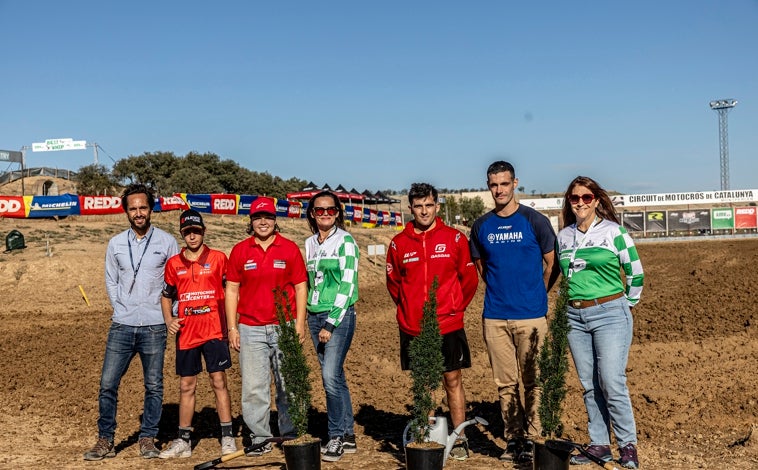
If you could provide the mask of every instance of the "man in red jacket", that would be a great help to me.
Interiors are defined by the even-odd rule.
[[[442,350],[446,369],[442,379],[454,428],[465,421],[465,398],[461,369],[471,367],[470,352],[464,328],[463,314],[477,290],[478,274],[470,256],[468,241],[463,233],[446,225],[437,215],[439,207],[437,190],[431,185],[424,183],[413,183],[409,192],[409,207],[414,217],[391,242],[387,258],[387,288],[397,307],[397,319],[400,331],[401,368],[408,371],[410,363],[408,348],[411,340],[419,334],[423,308],[434,278],[438,277],[437,304],[438,321],[443,340]],[[451,451],[450,456],[463,461],[468,455],[468,444],[462,435]]]

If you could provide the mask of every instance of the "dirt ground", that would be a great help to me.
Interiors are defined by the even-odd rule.
[[[209,384],[200,380],[194,426],[199,440],[190,459],[145,461],[138,456],[137,441],[143,395],[139,360],[135,359],[121,386],[116,441],[118,456],[99,462],[84,462],[81,455],[95,442],[99,377],[111,312],[103,281],[103,258],[108,238],[126,228],[125,216],[71,217],[60,221],[0,219],[0,236],[16,228],[24,234],[28,248],[0,256],[1,323],[0,372],[7,382],[0,390],[0,468],[188,468],[219,456],[218,425]],[[635,333],[629,361],[628,378],[638,426],[640,462],[646,469],[699,468],[738,469],[758,468],[758,348],[755,268],[758,264],[758,238],[639,244],[639,251],[647,275],[641,304],[635,310]],[[367,255],[367,245],[387,244],[395,232],[391,229],[352,229],[362,249],[357,331],[346,366],[353,402],[359,451],[323,468],[403,469],[401,433],[408,419],[409,379],[399,368],[397,328],[392,304],[384,285],[384,259]],[[491,425],[467,428],[473,454],[467,462],[449,461],[446,468],[515,468],[497,461],[504,445],[495,390],[481,336],[481,287],[466,316],[473,366],[464,372],[469,417],[482,416]],[[159,440],[163,446],[175,435],[178,407],[178,380],[174,374],[174,345],[169,345],[166,356],[164,409]],[[208,244],[227,252],[244,236],[244,217],[208,216]],[[586,443],[586,418],[576,375],[572,368],[564,415],[568,438]],[[310,432],[323,438],[326,426],[324,397],[313,352],[308,348],[315,392]],[[284,468],[284,457],[279,449],[263,457],[234,459],[223,468]],[[239,372],[236,353],[229,375],[238,444],[243,444]],[[304,221],[280,220],[282,233],[301,244],[307,233]],[[178,213],[154,214],[153,223],[176,234]],[[91,305],[87,304],[78,287],[83,289]]]

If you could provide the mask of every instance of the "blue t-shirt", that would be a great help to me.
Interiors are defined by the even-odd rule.
[[[547,296],[543,276],[544,268],[542,256],[555,250],[556,238],[554,230],[546,217],[530,207],[519,205],[517,211],[506,217],[499,216],[492,210],[476,220],[472,227],[470,245],[472,259],[481,259],[484,279],[486,284],[483,317],[487,319],[518,320],[539,318],[547,314]]]

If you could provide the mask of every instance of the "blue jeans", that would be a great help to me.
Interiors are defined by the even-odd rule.
[[[326,401],[329,438],[341,437],[347,434],[354,434],[354,422],[351,398],[344,371],[343,365],[354,335],[356,318],[355,309],[351,306],[347,311],[341,323],[332,333],[330,340],[326,343],[319,343],[318,334],[323,327],[328,317],[328,313],[308,313],[308,325],[321,367],[323,385],[326,393]]]
[[[146,326],[129,326],[113,322],[109,330],[100,383],[98,430],[99,436],[112,441],[115,435],[118,398],[118,392],[121,380],[134,357],[139,354],[142,365],[145,391],[142,420],[139,437],[155,437],[158,433],[163,401],[163,375],[164,355],[166,347],[167,328],[165,324]]]
[[[632,342],[633,318],[626,299],[622,298],[583,309],[568,308],[570,330],[568,337],[570,348],[579,378],[584,390],[584,400],[588,416],[588,432],[592,445],[610,445],[611,424],[619,447],[637,442],[635,421],[626,380],[626,369],[629,349]]]
[[[243,418],[253,436],[253,445],[273,436],[270,429],[271,385],[271,373],[273,372],[276,389],[276,402],[278,413],[278,423],[280,435],[284,436],[297,434],[288,414],[288,403],[284,383],[280,371],[282,354],[278,346],[278,333],[276,325],[254,326],[239,324],[240,340],[240,350],[239,357],[242,379],[241,402]]]

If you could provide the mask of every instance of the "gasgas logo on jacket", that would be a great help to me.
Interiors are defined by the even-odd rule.
[[[436,245],[434,250],[435,252],[430,258],[434,259],[439,258],[448,258],[451,256],[449,252],[447,252],[447,249],[446,244],[442,243]]]

